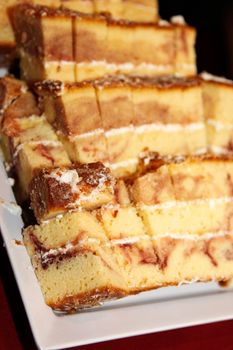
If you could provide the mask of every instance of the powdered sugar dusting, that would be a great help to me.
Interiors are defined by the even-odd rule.
[[[229,79],[227,79],[223,77],[216,76],[206,72],[202,72],[200,75],[203,80],[207,81],[211,81],[223,83],[233,85],[233,81]]]
[[[78,191],[78,187],[77,185],[81,182],[82,178],[80,178],[76,170],[64,170],[58,169],[53,171],[48,175],[50,178],[54,178],[58,183],[62,184],[66,184],[70,185],[71,189],[71,190],[73,193],[77,193]]]
[[[55,180],[59,185],[65,184],[69,185],[70,189],[67,193],[67,195],[69,191],[74,195],[66,206],[67,209],[77,209],[81,206],[86,202],[90,202],[98,200],[100,193],[106,191],[109,195],[114,194],[114,190],[115,180],[112,176],[109,170],[103,164],[96,162],[98,163],[83,164],[73,168],[59,168],[52,170],[47,170],[43,176],[46,178],[51,178]]]
[[[161,19],[160,19],[158,23],[160,26],[170,26],[170,24],[167,20]]]
[[[36,89],[38,93],[42,93],[43,94],[45,92],[54,94],[55,96],[59,96],[63,94],[65,89],[65,83],[61,81],[55,80],[44,80],[44,81],[36,83],[35,86]]]
[[[172,24],[181,25],[186,25],[186,22],[183,16],[181,15],[177,15],[172,17],[171,18],[170,20]]]

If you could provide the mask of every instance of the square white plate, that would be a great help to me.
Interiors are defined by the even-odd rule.
[[[0,226],[12,266],[35,339],[39,348],[44,350],[64,348],[147,333],[156,332],[188,326],[229,319],[233,318],[233,287],[225,289],[221,288],[215,283],[186,285],[186,286],[163,288],[159,290],[145,293],[108,303],[101,307],[71,315],[55,315],[51,309],[45,305],[42,295],[25,248],[21,245],[16,245],[15,240],[21,240],[21,231],[23,224],[20,214],[13,213],[6,204],[15,200],[2,162],[0,159],[0,199],[5,200],[0,206]]]

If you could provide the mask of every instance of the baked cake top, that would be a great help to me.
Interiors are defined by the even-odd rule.
[[[233,80],[227,79],[223,77],[216,76],[212,74],[206,72],[202,72],[200,75],[203,81],[210,82],[212,83],[225,85],[229,86],[233,86]]]
[[[52,17],[56,18],[63,17],[75,17],[78,19],[106,21],[107,24],[110,25],[132,27],[146,27],[144,28],[152,27],[150,28],[156,27],[160,28],[164,30],[170,30],[176,27],[186,27],[192,30],[195,30],[195,28],[187,24],[183,21],[177,21],[171,20],[171,22],[163,21],[159,21],[158,23],[152,22],[137,22],[125,19],[116,19],[112,18],[111,14],[106,12],[100,13],[94,13],[90,14],[71,10],[63,7],[61,8],[54,8],[45,6],[28,4],[21,4],[11,7],[9,12],[11,17],[15,12],[20,11],[24,13],[24,15],[33,18]]]
[[[35,83],[34,88],[36,92],[40,95],[49,95],[58,96],[63,95],[66,91],[82,87],[93,86],[100,88],[119,86],[146,87],[155,87],[161,89],[168,89],[180,87],[190,87],[200,85],[201,81],[198,77],[185,77],[187,78],[172,76],[153,77],[139,76],[129,76],[120,75],[116,76],[109,76],[91,81],[87,81],[72,83],[63,82],[56,80],[47,80],[40,82]]]

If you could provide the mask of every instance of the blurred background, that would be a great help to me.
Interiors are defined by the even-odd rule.
[[[197,42],[196,46],[197,52],[197,62],[199,72],[205,70],[213,74],[225,76],[228,78],[233,79],[233,0],[222,0],[218,1],[214,0],[166,0],[159,0],[160,10],[160,16],[164,19],[168,19],[172,16],[182,14],[185,18],[187,22],[197,28]]]

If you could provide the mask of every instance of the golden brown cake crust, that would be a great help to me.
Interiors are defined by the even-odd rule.
[[[127,293],[123,290],[117,289],[110,286],[109,287],[94,289],[86,293],[81,293],[74,296],[68,296],[56,303],[48,302],[48,306],[49,306],[54,310],[60,312],[68,313],[72,313],[77,312],[81,310],[100,306],[104,303],[115,299],[119,299],[128,296],[148,291],[155,290],[159,288],[165,287],[178,286],[180,283],[165,283],[157,287],[149,288],[141,288],[138,290],[134,290],[133,292]],[[222,280],[218,282],[224,286],[230,281],[228,280]],[[211,282],[211,278],[199,281],[200,282]]]
[[[125,296],[137,294],[146,291],[148,291],[167,286],[174,286],[179,284],[179,282],[168,282],[170,283],[163,282],[162,284],[154,285],[150,287],[136,287],[130,290],[121,289],[107,285],[101,288],[95,288],[83,293],[79,293],[75,295],[62,298],[55,303],[47,300],[47,304],[55,310],[68,313],[77,311],[83,309],[98,306],[102,303],[114,299],[118,299]],[[165,271],[169,264],[170,257],[177,244],[177,240],[167,238],[166,245],[166,249],[164,249],[165,254],[159,255],[159,252],[154,249],[152,256],[147,252],[137,248],[135,244],[123,244],[118,246],[125,252],[126,258],[131,262],[130,253],[130,249],[132,254],[139,254],[140,258],[139,262],[142,265],[153,265],[158,266],[161,271]],[[64,254],[59,254],[53,255],[53,251],[50,256],[46,255],[46,260],[45,264],[40,258],[39,261],[43,269],[47,269],[50,264],[57,264],[57,269],[59,269],[59,265],[63,263],[66,259],[70,259],[77,255],[82,255],[88,253],[89,249],[80,247],[78,248],[74,248],[74,250]],[[218,267],[218,262],[212,254],[213,252],[211,247],[212,239],[203,241],[202,247],[198,246],[196,248],[198,252],[201,248],[201,251],[208,259],[213,267]],[[33,234],[31,232],[30,238],[33,242],[36,250],[40,257],[44,253],[48,252]],[[200,278],[198,282],[207,282],[211,281],[211,278],[207,276],[206,278]],[[192,246],[190,252],[187,249],[187,255],[195,253],[195,246]],[[225,255],[228,261],[232,261],[232,254],[229,252],[229,256]],[[233,240],[230,236],[225,239]],[[220,277],[218,281],[222,282],[223,281]],[[223,238],[216,238],[217,240]]]
[[[101,162],[95,162],[97,163],[81,164],[76,164],[69,167],[50,169],[43,169],[35,175],[30,185],[30,189],[31,205],[38,220],[44,217],[43,216],[50,208],[54,210],[67,210],[72,208],[71,204],[79,201],[80,195],[84,195],[88,196],[94,189],[98,189],[98,187],[104,185],[111,190],[113,183],[113,178],[110,173],[109,169],[105,167]],[[72,183],[60,182],[60,178],[66,173],[69,173],[69,171],[76,172],[77,176],[80,180],[77,186],[80,192],[72,191]],[[51,176],[52,172],[57,174],[55,176]]]
[[[139,87],[137,88],[144,87],[149,87],[156,86],[157,88],[164,89],[181,87],[190,87],[200,85],[199,77],[186,77],[186,78],[171,76],[152,77],[144,76],[120,76],[120,77],[116,76],[111,76],[104,78],[95,80],[94,85],[98,87],[119,86],[126,86]]]
[[[157,77],[137,76],[108,76],[104,78],[93,80],[89,80],[81,82],[73,83],[64,83],[60,81],[52,80],[47,80],[40,82],[34,83],[34,90],[40,95],[48,95],[59,96],[67,91],[78,88],[89,86],[94,86],[97,88],[115,87],[126,86],[131,86],[136,88],[151,87],[155,87],[159,89],[186,88],[197,86],[201,85],[201,80],[197,77],[189,77],[185,78],[172,76]]]
[[[76,15],[76,12],[70,10],[65,8],[62,8],[62,9],[44,6],[28,4],[24,3],[25,4],[21,4],[13,6],[8,10],[11,18],[11,14],[15,11],[23,11],[26,16],[35,17],[33,18],[48,17],[64,17],[74,15],[72,16]]]
[[[206,83],[206,84],[210,83],[216,85],[225,86],[223,87],[231,88],[232,90],[233,84],[233,80],[227,79],[223,77],[219,77],[208,73],[206,72],[204,72],[200,74],[200,79],[202,83]]]
[[[96,13],[90,14],[73,11],[63,7],[61,8],[53,8],[45,6],[26,4],[21,4],[14,6],[10,9],[10,12],[17,11],[17,9],[23,10],[25,14],[34,17],[66,17],[66,16],[83,18],[87,20],[105,20],[108,24],[113,25],[118,25],[122,26],[135,28],[139,27],[152,28],[159,28],[163,30],[170,30],[181,25],[177,24],[170,23],[167,25],[162,25],[158,22],[159,23],[151,22],[136,22],[128,20],[122,19],[113,19],[110,13]],[[180,27],[190,28],[191,30],[195,30],[195,28],[191,26],[185,24]]]
[[[87,293],[81,293],[71,297],[71,296],[65,298],[56,303],[48,302],[49,306],[56,311],[67,313],[72,313],[77,312],[81,310],[100,306],[104,303],[115,299],[119,299],[128,296],[137,294],[143,292],[154,290],[163,287],[173,286],[177,286],[179,283],[170,283],[168,284],[164,283],[164,284],[155,288],[141,288],[138,290],[134,290],[133,292],[127,293],[123,290],[114,288],[110,286],[109,287],[94,289]],[[210,279],[202,282],[210,282]]]
[[[223,154],[219,155],[210,153],[205,153],[200,155],[174,156],[161,156],[159,153],[151,151],[145,151],[140,154],[137,169],[135,173],[129,176],[124,178],[125,182],[128,184],[132,184],[135,180],[141,176],[155,171],[164,165],[174,163],[174,164],[181,163],[185,161],[195,162],[204,161],[210,161],[217,162],[215,161],[224,162],[228,162],[229,160],[233,160],[233,154]]]
[[[72,313],[82,309],[91,308],[96,306],[100,306],[104,302],[124,297],[130,295],[123,290],[111,287],[105,286],[107,287],[94,289],[86,293],[81,293],[74,296],[68,296],[56,303],[52,303],[48,302],[49,306],[56,311],[59,311],[67,313]]]
[[[13,77],[9,75],[4,77],[0,79],[0,109],[3,110],[7,107],[16,99],[23,93],[23,89],[27,90],[26,89],[26,86],[22,81],[18,80]]]
[[[79,82],[73,83],[64,82],[57,80],[45,80],[40,82],[36,82],[33,87],[36,92],[40,95],[45,95],[60,96],[65,92],[73,89],[85,87],[89,86],[93,86],[93,83],[88,81]]]

